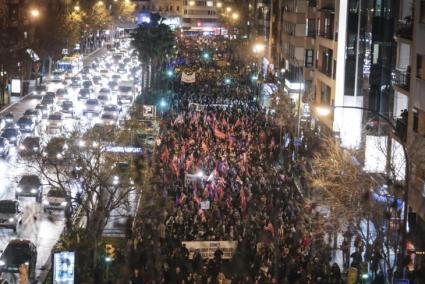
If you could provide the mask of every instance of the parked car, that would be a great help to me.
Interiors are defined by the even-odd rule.
[[[20,206],[19,201],[15,200],[0,200],[0,227],[13,229],[14,232],[16,232],[18,227],[22,222],[22,212]]]
[[[27,175],[23,175],[18,183],[15,194],[16,199],[17,199],[21,196],[28,197],[35,197],[37,202],[41,203],[43,192],[43,187],[40,179],[37,175],[29,174]]]
[[[36,246],[32,242],[28,240],[14,239],[9,242],[0,258],[0,272],[15,273],[19,273],[19,267],[23,264],[28,264],[28,274],[30,282],[34,282],[36,275],[36,271],[37,251]]]

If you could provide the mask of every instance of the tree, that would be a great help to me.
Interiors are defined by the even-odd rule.
[[[319,202],[330,209],[330,219],[334,226],[335,233],[343,227],[352,227],[357,235],[361,237],[366,247],[365,261],[378,263],[385,262],[386,269],[380,268],[388,278],[392,279],[397,263],[397,257],[393,257],[398,251],[400,240],[400,217],[401,210],[397,201],[403,191],[398,184],[388,178],[386,186],[382,188],[383,192],[376,191],[382,186],[368,173],[364,171],[363,167],[356,157],[360,156],[360,151],[343,149],[337,140],[332,137],[326,137],[321,140],[320,146],[312,160],[312,170],[305,173],[312,189],[318,190]],[[381,143],[375,147],[384,157],[388,157],[387,146]],[[394,163],[390,163],[388,176],[393,177],[400,171]]]
[[[112,15],[114,22],[131,22],[133,17],[134,17],[134,13],[136,6],[134,3],[129,0],[126,0],[122,1],[114,2],[112,8]]]
[[[132,34],[133,40],[133,44],[138,52],[139,58],[142,64],[143,72],[146,76],[147,81],[151,83],[146,85],[149,87],[151,86],[155,88],[158,87],[159,80],[159,74],[162,74],[163,64],[172,51],[175,43],[175,36],[167,24],[162,23],[162,18],[157,14],[151,14],[151,19],[149,23],[142,23]]]
[[[137,192],[138,188],[134,181],[138,178],[133,164],[127,162],[133,159],[133,154],[119,154],[111,152],[110,147],[116,145],[128,145],[133,140],[128,131],[119,131],[112,128],[95,129],[90,130],[86,133],[75,131],[69,137],[52,139],[48,142],[42,153],[31,156],[25,164],[44,179],[48,187],[62,190],[72,204],[73,214],[67,214],[66,235],[71,237],[78,243],[84,244],[85,251],[78,251],[87,257],[80,258],[82,265],[82,274],[86,268],[91,273],[98,263],[100,242],[103,231],[108,222],[112,212],[118,212],[122,210],[128,212],[129,196],[132,192]],[[71,218],[77,218],[79,222],[73,223]]]

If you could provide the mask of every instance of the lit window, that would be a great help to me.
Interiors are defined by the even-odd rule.
[[[213,1],[207,1],[206,4],[206,6],[211,7],[213,7]]]

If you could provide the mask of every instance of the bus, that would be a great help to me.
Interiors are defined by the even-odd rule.
[[[83,67],[83,63],[82,56],[80,55],[76,55],[72,56],[66,56],[61,59],[57,63],[56,69],[65,72],[67,76],[73,76],[80,72],[80,71]]]

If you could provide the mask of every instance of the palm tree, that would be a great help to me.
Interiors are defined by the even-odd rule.
[[[157,14],[151,14],[149,23],[143,23],[132,33],[133,40],[133,44],[138,52],[140,60],[142,64],[144,78],[143,83],[145,87],[157,87],[159,82],[159,78],[166,59],[173,49],[175,42],[175,38],[174,34],[168,26],[162,22],[162,18]]]

